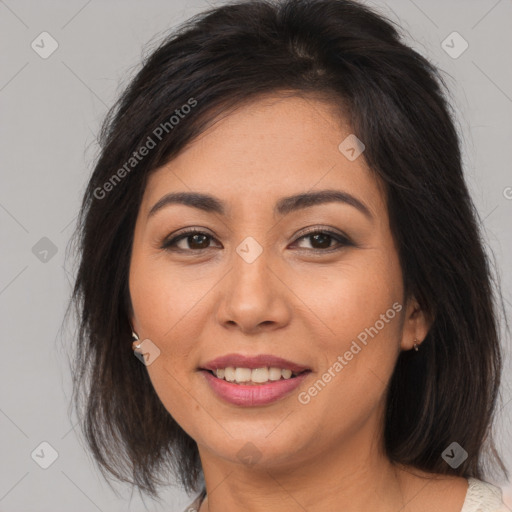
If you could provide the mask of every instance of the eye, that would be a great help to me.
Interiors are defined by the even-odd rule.
[[[313,247],[311,249],[306,247],[304,249],[320,252],[330,252],[338,250],[346,246],[350,246],[354,245],[348,238],[341,234],[326,230],[321,230],[317,229],[304,234],[294,243],[309,239],[310,243]],[[332,241],[338,242],[338,246],[331,246]]]
[[[166,241],[162,244],[161,248],[170,251],[198,251],[210,248],[210,240],[214,239],[212,236],[202,231],[196,229],[192,229]]]

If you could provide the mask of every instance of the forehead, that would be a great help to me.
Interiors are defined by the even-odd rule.
[[[384,206],[381,188],[375,174],[369,170],[363,154],[351,162],[339,148],[341,142],[352,134],[350,126],[333,105],[312,97],[285,97],[269,95],[245,104],[218,120],[185,148],[182,152],[169,163],[153,172],[149,178],[144,196],[144,206],[147,211],[163,194],[173,191],[198,191],[208,193],[224,199],[229,208],[258,208],[285,195],[320,189],[338,189],[363,198],[369,209],[378,214],[378,210]]]

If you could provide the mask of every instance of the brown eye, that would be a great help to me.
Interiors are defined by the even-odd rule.
[[[181,240],[188,241],[189,248],[194,249],[203,249],[209,247],[209,237],[204,234],[196,234],[192,235],[189,235]]]
[[[331,247],[331,242],[334,240],[331,236],[325,233],[317,233],[319,234],[309,235],[305,238],[307,238],[311,241],[313,248],[318,249],[326,249]]]
[[[190,230],[179,235],[163,243],[161,248],[170,251],[199,251],[211,248],[210,243],[214,238],[206,233],[196,230]]]
[[[345,246],[353,245],[347,238],[339,234],[333,232],[316,230],[306,234],[297,239],[297,242],[309,239],[311,248],[305,247],[299,247],[302,249],[324,252],[328,252],[339,249]],[[338,243],[337,247],[332,245],[333,241]]]

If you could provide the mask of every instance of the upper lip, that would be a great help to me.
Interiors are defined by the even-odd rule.
[[[208,362],[200,368],[210,370],[222,369],[229,367],[249,368],[251,369],[267,367],[274,367],[282,369],[288,369],[295,373],[299,373],[310,369],[307,367],[271,354],[263,354],[251,356],[246,356],[239,354],[228,354],[216,358]]]

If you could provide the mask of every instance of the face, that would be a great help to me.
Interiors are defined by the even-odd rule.
[[[349,146],[338,147],[352,132],[327,103],[311,98],[268,96],[245,105],[219,121],[186,148],[176,159],[150,175],[136,223],[128,282],[134,311],[132,324],[140,339],[149,339],[161,352],[147,367],[154,389],[171,415],[198,444],[202,459],[237,462],[251,453],[269,468],[314,461],[343,446],[367,446],[382,429],[385,391],[400,350],[410,349],[415,338],[426,334],[413,302],[404,302],[401,268],[390,229],[385,196],[376,176],[367,168],[363,153],[355,160]],[[247,368],[234,373],[239,378],[281,378],[264,384],[241,384],[222,381],[203,368],[218,357],[235,354],[242,357],[273,356],[286,362],[268,359],[220,361],[217,366]],[[204,193],[216,199],[200,203],[167,202],[149,214],[155,205],[169,193]],[[307,371],[289,379],[275,370],[246,373],[249,367],[285,368],[294,364]],[[330,201],[319,195],[308,202],[283,198],[330,190]]]

